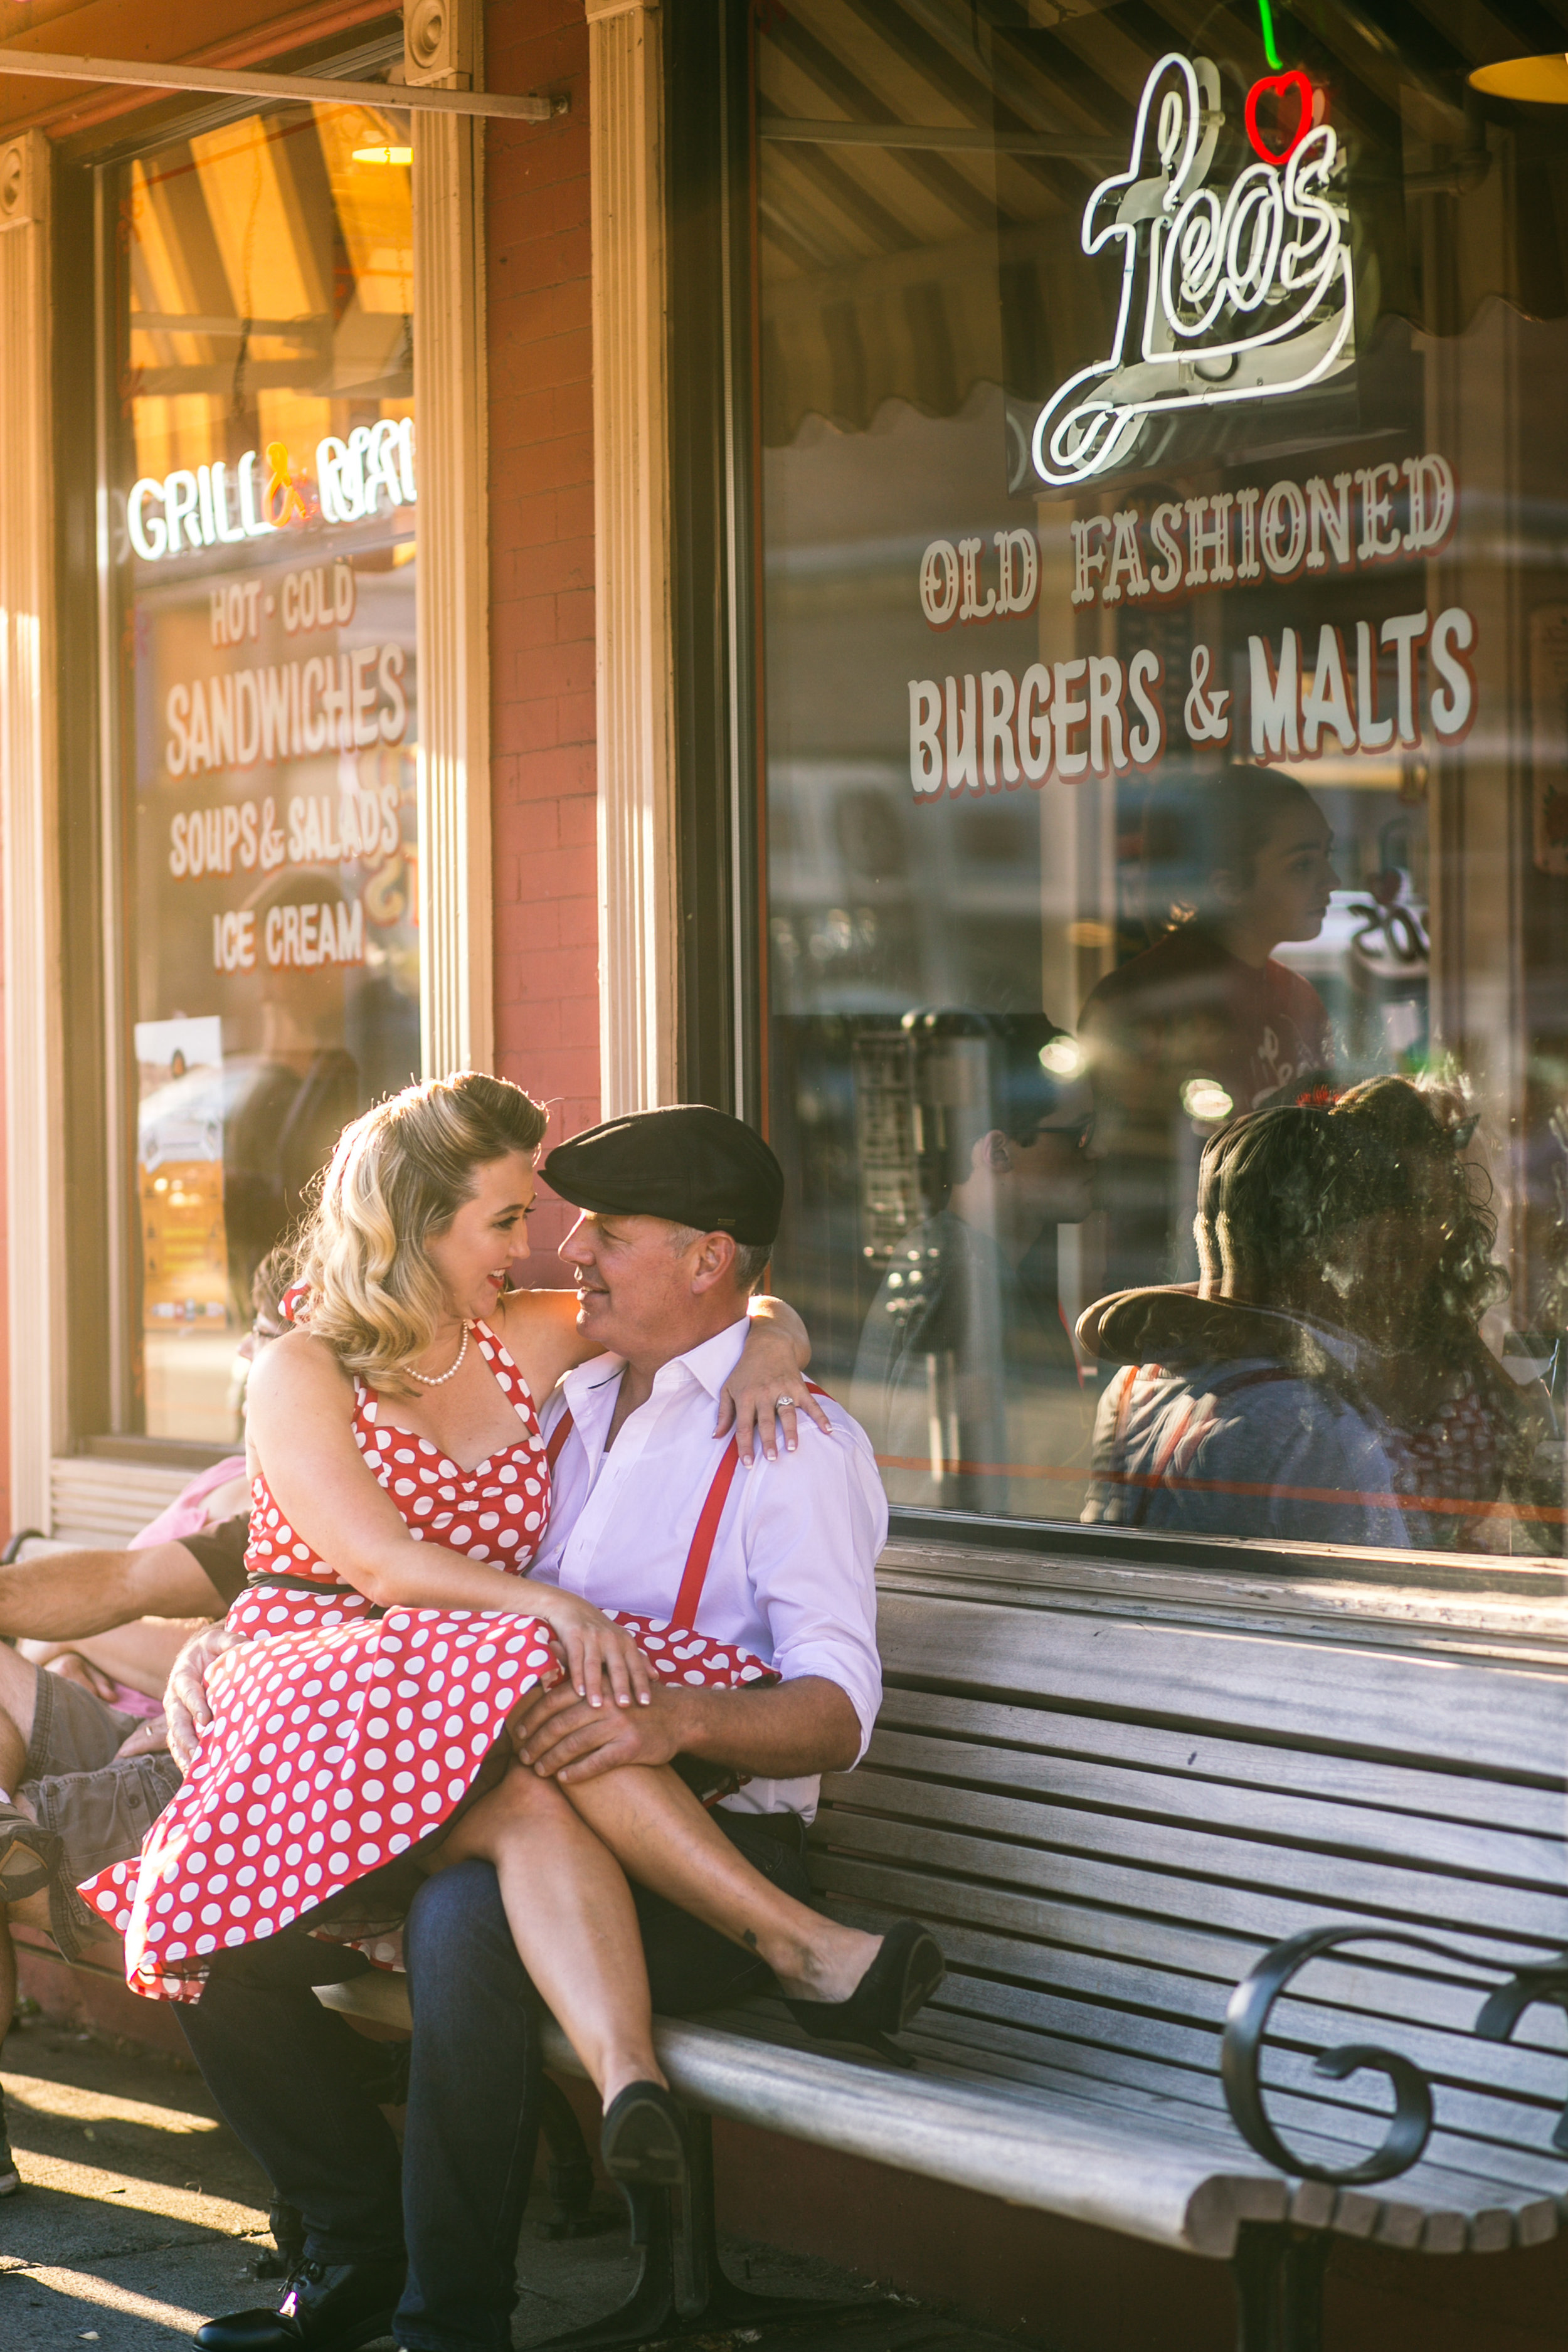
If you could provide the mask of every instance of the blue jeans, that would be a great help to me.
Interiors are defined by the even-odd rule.
[[[409,2269],[395,2334],[407,2352],[509,2352],[518,2241],[533,2167],[542,2074],[537,1999],[514,1947],[490,1864],[468,1860],[423,1883],[409,1909],[404,1937],[415,2025],[401,2184],[395,2139],[365,2084],[363,2038],[317,2001],[311,1988],[363,1972],[360,1957],[294,1931],[218,1957],[200,2001],[175,2009],[189,2044],[225,2117],[277,2188],[304,2216],[307,2253],[327,2264],[399,2258],[405,2242]],[[738,1996],[767,1977],[756,1959],[670,1905],[635,1888],[656,2010],[698,2010]],[[765,1832],[749,1816],[715,1816],[750,1861],[789,1893],[809,1896],[800,1843]]]

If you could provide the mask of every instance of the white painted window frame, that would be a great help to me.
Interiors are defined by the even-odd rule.
[[[50,1463],[66,1436],[65,1214],[58,823],[54,461],[52,423],[52,154],[44,134],[29,131],[0,145],[0,446],[13,452],[0,530],[0,929],[3,932],[5,1224],[12,1523],[50,1530]]]
[[[677,831],[668,357],[668,306],[665,227],[662,26],[657,0],[586,0],[590,48],[601,1088],[602,1118],[674,1102],[679,1082]]]

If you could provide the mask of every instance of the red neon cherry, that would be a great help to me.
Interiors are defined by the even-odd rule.
[[[1263,78],[1252,86],[1246,99],[1245,121],[1247,137],[1257,155],[1265,162],[1281,169],[1313,128],[1317,94],[1308,75],[1299,68],[1274,77]],[[1260,100],[1271,94],[1282,97],[1292,92],[1299,100],[1300,115],[1294,132],[1282,151],[1277,152],[1267,143],[1257,121]]]

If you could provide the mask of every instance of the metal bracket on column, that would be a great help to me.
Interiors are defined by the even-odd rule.
[[[281,100],[363,105],[410,111],[497,118],[542,123],[570,110],[568,94],[509,94],[335,79],[330,78],[232,69],[215,69],[178,64],[158,65],[73,54],[0,49],[0,73],[46,80],[115,84],[140,89]]]

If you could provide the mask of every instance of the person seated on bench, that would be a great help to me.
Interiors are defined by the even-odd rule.
[[[0,2040],[15,2016],[17,1967],[9,1927],[18,1923],[47,1932],[69,1964],[112,1932],[75,1892],[79,1880],[137,1852],[146,1831],[180,1787],[181,1769],[168,1752],[160,1697],[194,1622],[220,1620],[244,1587],[249,1487],[243,1455],[226,1458],[200,1473],[124,1549],[58,1549],[0,1567]],[[280,1298],[293,1270],[287,1251],[274,1251],[258,1266],[252,1286],[254,1324],[237,1352],[248,1360],[279,1333]],[[8,2147],[0,2102],[0,2196],[21,2186]]]
[[[1120,1293],[1096,1303],[1079,1320],[1079,1338],[1087,1353],[1124,1360],[1101,1398],[1096,1422],[1094,1468],[1082,1521],[1188,1533],[1407,1548],[1412,1538],[1395,1496],[1390,1426],[1363,1391],[1366,1344],[1324,1308],[1344,1304],[1325,1280],[1325,1217],[1338,1171],[1326,1108],[1287,1104],[1241,1117],[1205,1147],[1194,1228],[1203,1272],[1196,1291],[1166,1286]]]
[[[1555,1434],[1550,1399],[1540,1381],[1515,1381],[1480,1335],[1482,1317],[1509,1291],[1508,1275],[1493,1257],[1497,1226],[1486,1172],[1467,1156],[1477,1121],[1458,1092],[1388,1075],[1364,1081],[1341,1095],[1329,1119],[1340,1174],[1324,1219],[1324,1273],[1332,1317],[1363,1340],[1362,1387],[1390,1426],[1386,1446],[1413,1543],[1426,1549],[1560,1551],[1561,1466],[1554,1454],[1540,1454]]]
[[[1485,1201],[1485,1179],[1463,1156],[1473,1126],[1457,1097],[1388,1076],[1237,1122],[1205,1150],[1196,1233],[1205,1275],[1196,1295],[1173,1287],[1125,1294],[1092,1307],[1080,1328],[1086,1344],[1128,1361],[1101,1406],[1102,1464],[1113,1484],[1139,1434],[1158,1458],[1159,1424],[1171,1446],[1166,1493],[1183,1483],[1182,1525],[1196,1531],[1404,1543],[1423,1548],[1540,1548],[1535,1516],[1548,1500],[1534,1462],[1552,1426],[1544,1391],[1517,1386],[1484,1345],[1478,1326],[1504,1279],[1489,1256],[1496,1225]],[[1293,1403],[1289,1375],[1319,1385],[1330,1401],[1316,1427],[1285,1431],[1292,1460],[1224,1478],[1219,1460],[1227,1443],[1243,1450]],[[1331,1458],[1349,1411],[1370,1431],[1388,1482],[1369,1453],[1363,1483],[1340,1496],[1260,1493],[1266,1475],[1285,1489],[1343,1485],[1357,1465]],[[1393,1504],[1405,1533],[1321,1535],[1325,1511],[1364,1529],[1366,1514]],[[1216,1437],[1215,1402],[1232,1406],[1228,1440]],[[1260,1153],[1257,1129],[1273,1122],[1274,1150]],[[1140,1524],[1172,1524],[1163,1500]],[[1199,1409],[1189,1395],[1207,1382],[1210,1399]],[[1266,1186],[1277,1177],[1280,1199],[1271,1211]]]
[[[400,1644],[399,1677],[454,1660],[463,1745],[447,1745],[418,1819],[389,1769],[395,1854],[458,1809],[521,1691],[549,1689],[548,1657],[532,1664],[542,1620],[574,1652],[572,1685],[521,1718],[521,1762],[462,1817],[405,1917],[415,2032],[404,2165],[412,2267],[399,2324],[402,2344],[505,2343],[515,2291],[511,2263],[536,2114],[536,2058],[519,1945],[606,2099],[605,2166],[638,2192],[682,2179],[685,2142],[651,2046],[640,1922],[618,1865],[643,1881],[642,1918],[668,1919],[660,2001],[712,2002],[775,1969],[805,2029],[866,2042],[897,2031],[942,1979],[941,1951],[913,1921],[880,1938],[835,1925],[806,1906],[801,1834],[822,1769],[854,1764],[880,1703],[872,1578],[887,1513],[864,1436],[829,1403],[793,1462],[736,1477],[736,1450],[715,1451],[715,1417],[748,1341],[748,1297],[779,1220],[784,1172],[750,1128],[700,1107],[615,1122],[552,1155],[547,1178],[587,1213],[563,1253],[579,1273],[574,1329],[502,1281],[521,1239],[544,1118],[519,1090],[468,1073],[370,1111],[338,1148],[306,1258],[311,1335],[283,1344],[250,1405],[259,1477],[253,1594],[239,1606],[258,1625],[325,1601],[354,1649]],[[131,1968],[164,1990],[191,1954],[205,1982],[180,2019],[225,2114],[306,2223],[306,2263],[279,2311],[209,2323],[204,2345],[349,2345],[388,2326],[405,2277],[395,2147],[308,1988],[355,1974],[355,1956],[329,1951],[319,1927],[349,1927],[300,1893],[325,1877],[302,1853],[240,1863],[232,1926],[190,1935],[174,1890],[166,1951],[153,1908],[175,1830],[203,1828],[179,1801],[141,1857]],[[450,1409],[352,1391],[323,1338],[423,1283],[436,1307],[427,1383],[457,1380],[471,1321],[480,1361]],[[353,1927],[393,1890],[393,1872],[360,1873],[400,1727],[392,1707],[363,1721],[334,1715],[327,1780],[347,1801]],[[225,1792],[250,1693],[273,1708],[279,1675],[322,1663],[331,1636],[320,1620],[226,1660],[190,1792]],[[507,1589],[500,1568],[451,1548],[479,1528],[523,1565],[543,1538],[542,1447],[512,1347],[548,1389],[540,1364],[577,1362],[549,1427],[562,1481],[549,1572]],[[631,1666],[592,1595],[633,1617],[652,1664],[631,1680],[643,1706],[606,1706],[585,1655]],[[389,1609],[369,1633],[356,1585],[329,1585],[310,1528],[333,1515],[333,1565]],[[710,1816],[668,1767],[679,1759],[709,1794],[752,1772],[737,1812]],[[439,1483],[499,1486],[418,1523],[425,1466]],[[384,1465],[405,1486],[414,1539],[368,1474]],[[732,1689],[748,1653],[777,1687]],[[793,1410],[805,1388],[790,1372],[777,1402]],[[310,1811],[281,1831],[306,1847]],[[429,1602],[470,1611],[450,1629]],[[410,1360],[405,1318],[390,1372]]]
[[[167,1752],[162,1712],[147,1685],[166,1676],[195,1618],[219,1617],[243,1585],[248,1515],[240,1514],[202,1533],[122,1552],[60,1550],[0,1570],[0,1625],[43,1627],[47,1641],[0,1641],[0,2041],[16,2011],[17,1972],[11,1927],[18,1923],[47,1932],[68,1963],[110,1931],[75,1893],[79,1879],[138,1849],[147,1828],[180,1786],[180,1769]],[[0,2198],[20,2188],[0,2097]]]

